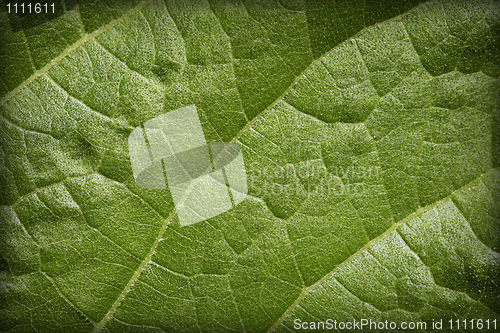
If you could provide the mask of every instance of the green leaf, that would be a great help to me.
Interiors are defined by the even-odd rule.
[[[498,78],[500,74],[500,7],[495,1],[434,1],[425,3],[384,1],[187,1],[84,1],[51,21],[14,33],[10,26],[21,24],[1,6],[0,77],[0,329],[6,332],[54,332],[298,331],[297,324],[325,321],[425,322],[431,331],[433,321],[483,319],[500,324],[500,199]],[[194,103],[207,142],[234,142],[241,147],[248,179],[248,197],[235,208],[202,222],[181,228],[169,189],[149,190],[135,185],[126,139],[135,128],[160,115]]]

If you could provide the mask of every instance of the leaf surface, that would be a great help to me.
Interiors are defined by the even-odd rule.
[[[329,3],[303,1],[192,1],[82,2],[57,19],[14,33],[4,5],[1,14],[0,129],[0,179],[1,327],[3,331],[159,332],[185,331],[230,332],[296,331],[295,320],[311,322],[327,320],[428,321],[435,319],[500,319],[498,284],[500,276],[499,235],[500,198],[498,144],[499,8],[496,2],[439,1],[424,3],[377,1]],[[241,147],[248,176],[248,197],[232,210],[188,227],[180,227],[169,190],[145,190],[134,183],[126,139],[134,128],[159,115],[195,103],[207,141],[234,142]]]

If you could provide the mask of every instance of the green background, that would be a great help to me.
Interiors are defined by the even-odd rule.
[[[13,32],[4,4],[0,13],[0,279],[0,330],[7,332],[235,332],[293,331],[293,319],[306,321],[367,319],[397,321],[480,318],[500,321],[499,280],[500,217],[498,79],[500,72],[500,4],[488,1],[300,1],[106,1],[98,3],[84,1],[60,17],[29,29]],[[133,128],[154,117],[189,104],[196,104],[207,141],[235,142],[241,146],[249,179],[249,197],[233,210],[188,227],[180,228],[169,190],[144,190],[134,184],[126,139]],[[358,186],[362,191],[327,191]]]

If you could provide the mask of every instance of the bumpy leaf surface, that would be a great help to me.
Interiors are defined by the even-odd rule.
[[[296,331],[294,321],[338,320],[419,321],[480,318],[500,321],[500,251],[499,116],[498,99],[500,10],[498,3],[487,1],[313,1],[290,0],[274,1],[118,1],[82,2],[59,17],[33,27],[12,31],[11,26],[23,24],[2,5],[0,16],[0,187],[0,330],[8,332],[237,332]],[[196,105],[207,141],[234,142],[241,147],[248,175],[248,197],[227,213],[187,227],[180,227],[169,190],[146,190],[135,185],[126,140],[132,129],[159,115],[192,104]]]

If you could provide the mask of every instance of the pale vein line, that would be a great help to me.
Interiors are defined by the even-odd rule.
[[[176,214],[176,210],[174,209],[165,221],[160,230],[158,236],[152,246],[150,251],[146,257],[141,263],[123,290],[117,298],[108,312],[99,323],[95,326],[94,333],[98,333],[112,317],[134,284],[138,279],[141,273],[152,260],[152,258],[161,239],[169,224]],[[330,50],[322,56],[315,60],[308,66],[304,69],[302,73],[296,77],[292,83],[276,100],[258,115],[244,126],[230,142],[235,142],[242,136],[244,132],[260,119],[266,113],[277,105],[295,85],[298,80],[311,68],[323,59],[327,55],[332,51]],[[306,290],[316,285],[316,284],[305,289],[296,301],[299,302],[307,294]],[[295,303],[283,314],[282,318],[287,315],[288,311],[292,309]],[[354,38],[368,28],[365,28],[351,38]],[[349,42],[349,39],[333,48],[335,48],[345,43]],[[330,275],[327,273],[324,278],[317,282],[318,283]],[[401,15],[390,20],[398,20]],[[363,249],[374,241],[375,239],[368,243]],[[280,322],[279,320],[275,323],[276,327]],[[420,212],[420,210],[414,213]],[[412,214],[408,216],[414,216]],[[352,256],[348,260],[344,261],[347,262]]]
[[[125,287],[119,295],[109,310],[99,323],[97,323],[93,331],[95,333],[100,332],[102,329],[111,318],[113,318],[114,314],[143,271],[146,267],[146,266],[152,262],[152,258],[155,253],[158,246],[167,228],[171,221],[176,215],[176,211],[177,210],[173,209],[169,216],[165,220],[150,250],[144,259],[135,271]]]
[[[21,32],[21,33],[23,37],[24,42],[26,46],[27,51],[31,65],[34,71],[36,72],[36,67],[33,60],[32,55],[27,39],[23,26]]]
[[[96,333],[101,331],[104,326],[114,315],[114,314],[133,286],[141,274],[149,264],[153,262],[152,259],[161,240],[170,223],[177,214],[177,210],[174,208],[166,219],[161,227],[155,240],[152,245],[150,250],[144,259],[135,271],[125,287],[122,291],[106,314],[102,319],[95,327],[93,332]],[[203,178],[197,178],[191,182],[190,186],[186,190],[184,195],[177,204],[176,206],[182,207],[191,192]]]
[[[443,199],[421,208],[405,217],[383,233],[366,244],[348,258],[338,265],[335,268],[309,287],[304,288],[302,292],[292,304],[274,324],[269,328],[268,333],[275,331],[308,294],[334,275],[338,271],[342,268],[356,259],[360,255],[367,250],[373,245],[387,237],[394,232],[397,232],[397,228],[425,212],[430,210],[443,203],[452,200],[452,198],[462,191],[467,190],[475,183],[479,182],[490,174],[495,172],[499,169],[493,168],[487,172],[453,192]]]
[[[39,70],[35,71],[30,77],[25,80],[13,90],[8,93],[5,97],[0,100],[0,107],[7,103],[10,99],[14,97],[22,90],[34,81],[40,76],[46,73],[74,50],[103,33],[111,29],[123,21],[141,10],[153,0],[145,0],[123,15],[89,34],[85,34],[84,36],[67,48],[60,54]]]
[[[81,310],[74,305],[60,290],[56,283],[55,282],[52,277],[50,277],[47,273],[43,272],[41,272],[42,275],[49,280],[52,285],[61,298],[67,303],[89,322],[95,325],[95,322]]]
[[[6,95],[0,102],[0,107],[6,103],[37,78],[45,73],[58,63],[65,57],[77,48],[120,23],[127,18],[138,12],[148,4],[152,0],[146,0],[119,18],[114,20],[90,34],[86,35],[69,47],[53,60],[20,84],[20,85]],[[175,208],[165,220],[148,254],[138,267],[127,284],[104,317],[95,327],[94,332],[99,332],[112,317],[132,287],[148,264],[152,262],[152,257],[155,253],[158,245],[169,224],[176,214]],[[230,142],[235,142],[254,124],[276,106],[305,74],[309,70],[318,63],[322,61],[332,50],[337,48],[350,41],[360,35],[366,30],[374,26],[380,25],[382,21],[369,27],[366,27],[350,38],[335,46],[324,54],[311,62],[294,80],[289,86],[277,99],[245,125]],[[456,191],[449,196],[435,203],[418,210],[396,224],[381,235],[368,243],[354,254],[317,282],[304,290],[296,301],[292,304],[278,321],[272,326],[270,330],[278,326],[288,314],[305,296],[311,289],[328,278],[336,269],[351,261],[354,256],[384,236],[409,219],[421,213],[423,210],[428,209],[442,202],[452,196]],[[389,20],[384,21],[384,23],[400,19],[406,12]],[[422,5],[421,4],[409,10],[412,11]]]
[[[233,77],[236,79],[236,73],[234,67],[234,61],[236,60],[233,55],[233,48],[231,42],[231,38],[228,34],[224,29],[219,18],[216,14],[214,10],[212,9],[212,5],[209,1],[209,9],[210,11],[218,22],[221,30],[227,38],[228,43],[230,52],[231,59],[230,63]],[[234,83],[234,89],[235,89],[238,96],[239,101],[239,105],[241,108],[241,110],[246,122],[248,123],[249,121],[248,117],[243,106],[242,100],[240,92],[236,83]]]
[[[425,3],[421,3],[408,11],[392,18],[388,20],[376,23],[368,27],[366,27],[351,37],[336,45],[319,57],[315,59],[299,74],[282,94],[275,99],[276,100],[258,114],[240,130],[237,134],[230,142],[235,142],[245,133],[247,129],[251,127],[267,114],[275,107],[277,106],[279,102],[285,102],[283,99],[295,86],[298,81],[303,77],[307,77],[304,75],[313,67],[319,63],[327,57],[333,50],[337,49],[346,44],[350,42],[362,34],[369,29],[386,23],[400,20],[404,15],[415,10],[423,5]]]

